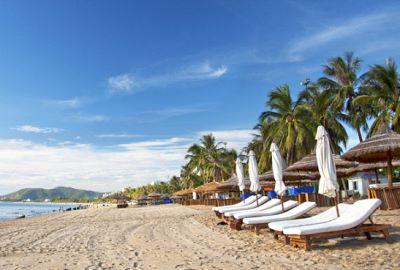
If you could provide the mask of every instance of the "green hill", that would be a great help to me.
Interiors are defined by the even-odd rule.
[[[97,198],[102,196],[102,193],[98,192],[77,189],[66,187],[57,187],[53,189],[33,188],[27,188],[2,196],[0,196],[0,200],[15,201],[21,201],[29,199],[32,201],[43,201],[46,199],[52,200],[55,199],[63,199],[72,201],[82,199],[92,199]]]

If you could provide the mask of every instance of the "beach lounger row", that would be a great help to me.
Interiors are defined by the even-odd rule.
[[[269,228],[269,231],[273,233],[275,239],[283,238],[285,243],[308,250],[311,248],[311,243],[316,239],[336,236],[353,235],[366,235],[367,239],[371,239],[371,233],[376,232],[381,233],[384,238],[389,242],[389,234],[388,230],[390,226],[385,224],[373,224],[371,216],[378,209],[381,203],[380,199],[369,199],[357,201],[353,204],[346,204],[342,203],[338,205],[339,217],[337,215],[336,206],[314,216],[298,219],[303,216],[316,207],[316,202],[305,202],[301,204],[295,201],[290,200],[283,203],[278,199],[270,199],[260,196],[258,206],[251,202],[222,209],[215,209],[229,224],[232,229],[239,230],[243,224],[250,226],[258,233],[261,228]]]

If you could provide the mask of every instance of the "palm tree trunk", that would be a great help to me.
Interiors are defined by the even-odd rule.
[[[359,127],[356,128],[356,129],[359,140],[359,142],[362,142],[363,140],[361,131]]]

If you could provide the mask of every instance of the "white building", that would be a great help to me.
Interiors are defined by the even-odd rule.
[[[355,194],[356,192],[361,196],[368,196],[368,189],[370,184],[376,184],[376,176],[375,172],[360,172],[347,179],[349,180],[348,181],[349,189],[350,193],[354,192]],[[380,174],[378,175],[379,183],[387,183],[387,179],[386,176]]]

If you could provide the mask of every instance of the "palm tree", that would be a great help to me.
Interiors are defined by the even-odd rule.
[[[266,105],[268,110],[263,112],[260,116],[260,121],[262,122],[267,133],[264,138],[266,143],[275,142],[281,150],[282,155],[286,157],[286,161],[288,165],[299,159],[310,152],[314,144],[312,125],[310,125],[310,119],[312,118],[309,111],[304,108],[300,99],[293,101],[288,84],[276,88],[269,93]]]
[[[346,147],[348,136],[345,128],[339,120],[343,119],[348,116],[343,114],[333,105],[333,100],[336,96],[332,96],[330,91],[321,89],[318,84],[312,84],[300,93],[300,99],[304,101],[304,102],[301,106],[308,110],[312,116],[311,124],[313,125],[313,130],[316,130],[318,125],[323,125],[326,129],[330,135],[331,140],[333,149],[335,153],[340,154],[342,150],[340,145],[342,144]]]
[[[352,52],[348,52],[342,57],[335,57],[328,60],[328,64],[323,66],[323,71],[326,76],[319,79],[318,82],[321,86],[332,94],[332,104],[335,109],[343,112],[346,116],[341,119],[345,121],[356,131],[360,142],[363,140],[361,130],[368,130],[366,116],[359,107],[361,105],[355,105],[352,101],[356,98],[360,84],[360,78],[358,75],[361,65],[362,60],[354,55]]]
[[[220,142],[216,142],[215,137],[211,134],[203,136],[200,140],[200,144],[194,144],[188,149],[188,153],[185,158],[189,160],[187,164],[188,169],[202,178],[205,183],[212,181],[222,181],[231,176],[234,168],[234,162],[236,158],[236,151],[226,149],[226,143]]]
[[[357,105],[368,105],[375,119],[371,126],[370,135],[375,133],[380,126],[382,122],[386,124],[397,132],[400,132],[399,118],[400,112],[400,78],[395,60],[391,58],[386,60],[385,65],[373,65],[370,69],[363,77],[364,81],[364,86],[362,89],[364,93],[355,99],[353,103]]]

